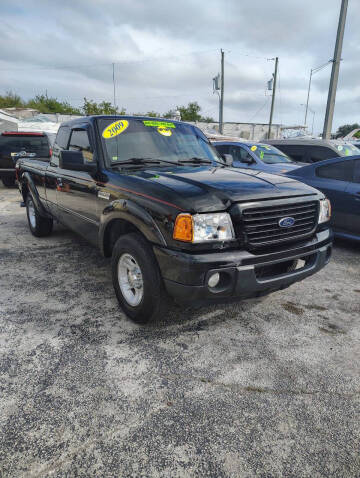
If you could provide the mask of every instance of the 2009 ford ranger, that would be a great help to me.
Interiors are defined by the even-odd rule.
[[[104,256],[112,256],[112,274],[115,291],[120,304],[127,315],[137,322],[145,323],[157,316],[169,297],[184,303],[208,303],[225,302],[263,295],[286,287],[320,270],[330,259],[332,235],[329,229],[330,204],[321,192],[287,177],[230,167],[231,158],[219,156],[200,129],[185,123],[144,117],[118,116],[92,116],[61,124],[50,160],[21,159],[16,163],[20,190],[26,204],[29,227],[34,236],[46,236],[52,232],[53,218],[75,230],[100,248]]]

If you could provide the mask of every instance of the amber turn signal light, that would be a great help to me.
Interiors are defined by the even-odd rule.
[[[176,219],[173,234],[173,239],[185,242],[193,242],[193,222],[191,214],[179,214]]]

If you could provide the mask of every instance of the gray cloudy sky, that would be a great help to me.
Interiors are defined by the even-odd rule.
[[[220,48],[225,49],[225,121],[254,122],[268,122],[270,98],[265,96],[266,83],[271,77],[274,65],[268,58],[279,56],[279,84],[274,121],[286,124],[302,123],[310,69],[327,62],[333,53],[341,0],[187,0],[166,2],[162,0],[63,0],[59,1],[31,0],[1,0],[0,94],[10,89],[27,99],[46,90],[48,94],[76,105],[82,105],[84,96],[99,101],[103,99],[112,101],[112,62],[116,62],[117,104],[126,108],[129,113],[153,110],[164,112],[171,108],[196,100],[202,107],[202,113],[216,118],[218,114],[218,101],[212,90],[212,78],[220,69]],[[359,32],[360,0],[349,0],[349,4],[333,129],[344,123],[360,122],[360,37]],[[310,106],[315,112],[315,132],[322,130],[331,66],[313,76]]]

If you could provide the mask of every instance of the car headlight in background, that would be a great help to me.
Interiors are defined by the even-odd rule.
[[[193,215],[189,214],[179,214],[176,219],[173,235],[174,239],[186,242],[201,243],[211,241],[227,241],[234,238],[234,234],[232,222],[229,213],[210,213],[208,214],[197,214]]]
[[[318,223],[320,224],[329,221],[331,217],[331,204],[329,200],[327,199],[323,199],[319,201],[321,202],[320,203],[319,218]]]

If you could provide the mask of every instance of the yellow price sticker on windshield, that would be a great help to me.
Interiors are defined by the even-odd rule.
[[[126,120],[120,120],[113,123],[112,123],[104,129],[102,134],[103,138],[108,139],[109,139],[118,135],[122,133],[128,128],[129,124],[130,123]]]
[[[252,150],[250,151],[256,151],[257,150],[257,146],[253,145],[250,149]]]
[[[159,133],[164,136],[167,136],[168,137],[172,135],[172,133],[171,129],[170,129],[163,127],[158,127],[157,129],[158,133]]]

